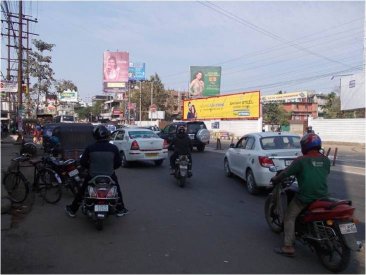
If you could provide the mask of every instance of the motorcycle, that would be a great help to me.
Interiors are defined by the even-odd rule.
[[[103,227],[103,222],[109,214],[115,213],[118,200],[118,196],[116,184],[110,176],[99,175],[92,178],[89,182],[81,205],[82,213],[86,215],[94,221],[97,229],[102,231]]]
[[[184,187],[187,177],[189,177],[191,176],[190,172],[191,166],[188,156],[189,155],[181,155],[176,159],[175,164],[175,170],[174,175],[178,182],[178,184],[180,187]]]
[[[315,252],[324,266],[331,271],[336,272],[341,272],[347,267],[350,261],[351,254],[351,250],[358,251],[362,248],[362,243],[355,240],[354,236],[357,231],[356,224],[358,221],[354,216],[354,208],[351,201],[332,198],[323,198],[310,203],[298,216],[295,222],[295,235],[297,240],[301,243],[310,246],[311,250]],[[295,177],[289,177],[274,186],[272,193],[270,193],[265,202],[265,218],[269,226],[273,232],[278,233],[283,232],[283,228],[284,214],[289,203],[296,193],[298,188]],[[276,168],[270,168],[275,172]],[[281,172],[277,170],[277,175]]]

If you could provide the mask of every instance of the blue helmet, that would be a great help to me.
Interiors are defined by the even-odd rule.
[[[314,133],[309,133],[305,135],[304,135],[300,142],[301,146],[301,150],[303,154],[305,154],[309,152],[311,150],[320,150],[322,145],[322,143],[320,137]]]

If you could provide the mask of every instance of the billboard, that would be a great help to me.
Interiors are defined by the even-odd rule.
[[[59,94],[59,101],[62,102],[74,102],[74,103],[78,102],[78,93],[75,91],[67,90]]]
[[[279,102],[306,102],[308,97],[308,93],[307,91],[304,91],[300,92],[288,93],[269,95],[265,95],[261,96],[261,99],[262,103]]]
[[[126,87],[126,82],[128,82],[129,60],[129,52],[112,52],[106,51],[108,52],[104,52],[103,65],[103,86],[104,92],[113,92],[124,91]]]
[[[198,119],[202,120],[215,119],[257,119],[260,115],[260,91],[253,91],[251,92],[246,92],[235,94],[195,99],[184,100],[183,107],[183,120]]]
[[[189,97],[192,98],[211,96],[215,96],[220,94],[221,72],[221,67],[217,66],[190,66],[190,71]]]
[[[352,110],[361,108],[365,108],[365,76],[363,72],[349,76],[343,76],[340,81],[341,85],[341,94],[340,98],[341,102],[341,110]]]
[[[141,81],[145,80],[145,63],[139,62],[130,62],[129,65],[129,70],[128,75],[129,81]]]

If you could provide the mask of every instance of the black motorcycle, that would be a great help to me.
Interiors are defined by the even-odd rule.
[[[174,175],[178,182],[178,184],[180,187],[184,187],[187,177],[191,177],[190,171],[191,169],[191,164],[188,155],[181,155],[176,159],[175,164],[175,170]]]

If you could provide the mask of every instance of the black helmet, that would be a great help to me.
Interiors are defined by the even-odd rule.
[[[322,145],[322,142],[320,138],[317,134],[313,133],[309,133],[304,135],[300,142],[301,146],[301,150],[303,154],[305,154],[309,152],[311,150],[320,150]]]
[[[109,136],[109,130],[103,125],[98,125],[98,126],[94,128],[93,133],[94,138],[97,140],[103,140],[108,138]]]
[[[185,129],[184,125],[180,125],[178,128],[178,133],[185,133],[186,129]]]

